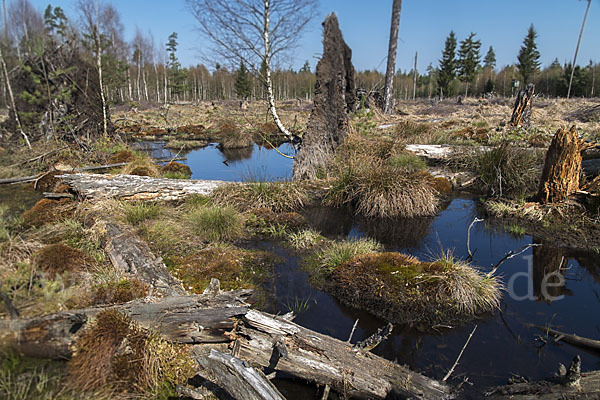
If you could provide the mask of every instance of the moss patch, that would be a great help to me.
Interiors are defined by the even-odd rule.
[[[136,155],[130,150],[121,150],[111,155],[107,162],[109,164],[121,163],[126,162],[131,162],[137,159]]]
[[[23,214],[24,225],[27,227],[38,227],[51,222],[55,222],[69,215],[73,211],[72,202],[68,199],[53,200],[49,199],[41,199],[30,209]]]
[[[171,269],[174,275],[181,280],[186,288],[196,293],[201,293],[210,283],[211,278],[216,278],[220,280],[222,289],[227,290],[252,287],[264,280],[278,259],[270,253],[262,251],[251,251],[225,247],[218,247],[200,251],[186,257],[171,257],[174,265]]]
[[[175,161],[172,161],[167,164],[161,168],[161,173],[165,178],[168,175],[174,175],[181,176],[186,178],[190,178],[192,176],[192,172],[189,166]]]
[[[36,263],[40,269],[46,273],[49,278],[53,279],[58,275],[68,272],[74,272],[83,270],[88,263],[84,253],[77,249],[59,243],[46,246],[39,251],[36,256]]]
[[[91,301],[91,305],[124,303],[135,299],[145,297],[148,293],[148,285],[136,279],[123,279],[123,280],[111,282],[99,285],[92,289],[94,293]]]

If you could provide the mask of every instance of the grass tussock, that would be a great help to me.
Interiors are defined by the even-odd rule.
[[[309,197],[307,189],[299,182],[288,181],[286,182],[252,182],[241,184],[229,184],[218,187],[213,193],[212,197],[216,203],[221,204],[232,205],[243,211],[254,209],[266,208],[276,212],[292,211],[300,209],[309,202]]]
[[[299,250],[303,250],[312,248],[324,242],[325,238],[318,232],[310,228],[295,232],[291,232],[287,234],[287,238],[288,242],[292,248]]]
[[[39,227],[48,223],[60,221],[62,219],[66,218],[74,212],[74,206],[72,201],[68,199],[53,200],[49,199],[41,199],[30,209],[23,213],[23,225],[26,227]]]
[[[132,278],[133,279],[124,279],[109,282],[98,285],[92,289],[93,295],[91,298],[91,305],[112,304],[123,303],[131,301],[135,299],[145,297],[148,293],[149,286],[140,281]]]
[[[338,207],[351,204],[357,214],[370,218],[384,218],[426,216],[435,214],[437,210],[438,193],[432,186],[431,176],[422,170],[422,163],[412,156],[405,154],[402,144],[392,140],[367,140],[361,137],[351,136],[347,140],[346,153],[338,157],[332,168],[334,179],[328,192],[325,197],[325,204]]]
[[[212,242],[223,241],[232,241],[241,237],[243,233],[243,217],[236,209],[230,206],[210,206],[200,208],[189,213],[186,218],[188,225],[194,234],[199,236],[203,240]]]
[[[162,212],[162,208],[160,204],[156,203],[144,202],[140,202],[130,203],[124,202],[123,207],[126,219],[128,223],[135,226],[147,220],[155,219],[160,216]]]
[[[277,239],[285,238],[290,233],[298,231],[307,225],[306,219],[301,215],[296,212],[284,212],[276,213],[267,208],[263,208],[254,210],[248,214],[245,224],[246,229],[253,235]]]
[[[357,240],[335,241],[330,243],[322,249],[318,251],[312,259],[308,260],[307,265],[313,277],[317,282],[329,276],[336,268],[355,257],[359,255],[373,253],[381,249],[381,245],[372,239],[361,239]]]
[[[82,251],[68,246],[61,243],[47,245],[39,251],[36,256],[36,264],[49,278],[54,279],[57,275],[61,275],[66,272],[70,273],[85,270],[89,263]]]
[[[187,179],[191,178],[192,174],[190,167],[184,164],[174,161],[172,161],[161,167],[161,173],[162,177],[176,179]]]
[[[159,166],[154,163],[150,158],[146,157],[139,157],[134,160],[122,168],[121,173],[124,174],[141,176],[158,177],[160,174]]]
[[[454,324],[465,322],[479,314],[492,311],[499,307],[501,285],[496,279],[487,277],[466,263],[455,259],[449,251],[442,254],[431,262],[423,262],[413,257],[398,253],[383,253],[359,255],[332,270],[325,281],[326,289],[343,302],[354,307],[364,309],[391,322],[423,326],[432,326],[438,324]]]
[[[111,309],[100,313],[92,327],[83,333],[76,342],[76,353],[68,364],[68,387],[85,392],[104,388],[111,391],[138,396],[166,398],[173,390],[174,385],[185,383],[188,378],[194,375],[194,367],[184,348],[167,342],[154,333],[140,327],[127,316]]]

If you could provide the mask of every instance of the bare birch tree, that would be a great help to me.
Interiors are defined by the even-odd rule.
[[[200,31],[214,43],[213,54],[229,61],[231,65],[238,65],[241,60],[258,75],[265,85],[269,110],[280,131],[288,137],[292,136],[291,132],[285,127],[278,116],[274,98],[271,69],[273,60],[286,54],[295,47],[300,35],[316,12],[317,0],[187,0],[187,5],[199,24]]]
[[[384,91],[384,113],[391,114],[393,110],[392,103],[393,83],[395,71],[396,56],[397,52],[398,35],[400,20],[402,0],[393,0],[391,25],[387,61]]]

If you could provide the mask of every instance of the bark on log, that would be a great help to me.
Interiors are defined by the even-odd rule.
[[[105,222],[105,249],[115,269],[121,272],[132,276],[145,283],[150,284],[152,289],[164,296],[174,296],[187,294],[181,283],[170,274],[161,257],[156,257],[151,251],[148,245],[143,241],[133,232],[129,228],[113,222]]]
[[[253,368],[240,359],[228,354],[211,349],[210,353],[208,357],[203,356],[195,357],[196,362],[205,370],[209,371],[211,375],[211,381],[213,381],[226,391],[232,397],[239,400],[286,400],[278,390],[266,377],[262,372]]]
[[[567,343],[577,346],[598,351],[600,351],[600,340],[596,340],[583,337],[574,334],[570,334],[562,332],[550,328],[539,326],[535,326],[541,331],[556,337],[556,341],[561,340]]]
[[[306,132],[303,138],[302,144],[294,162],[293,173],[294,179],[311,179],[315,177],[321,168],[325,168],[333,157],[338,146],[342,145],[348,133],[349,124],[348,117],[348,111],[354,110],[356,103],[354,72],[354,68],[351,61],[352,51],[344,41],[335,14],[330,14],[323,23],[324,31],[323,38],[323,55],[316,68],[315,98]]]
[[[576,127],[572,126],[570,130],[560,129],[555,133],[551,144],[547,152],[538,193],[538,200],[542,203],[551,203],[563,201],[570,195],[579,189],[582,160],[581,152],[590,147],[584,143],[577,135]]]
[[[523,89],[519,92],[514,105],[513,111],[510,122],[510,125],[514,127],[521,126],[529,127],[530,123],[531,112],[535,86],[530,83]]]
[[[167,339],[175,342],[191,344],[202,343],[218,343],[230,341],[224,333],[233,329],[237,317],[243,316],[248,310],[247,305],[244,300],[250,293],[247,289],[238,291],[224,292],[215,295],[200,295],[169,297],[161,299],[152,298],[135,300],[124,304],[106,306],[61,312],[41,317],[0,320],[0,344],[10,346],[23,355],[39,358],[66,359],[70,358],[73,352],[73,347],[80,331],[102,311],[113,309],[128,315],[142,326],[157,331]]]
[[[381,358],[368,352],[354,351],[350,344],[307,329],[293,323],[271,315],[251,309],[244,317],[245,325],[238,325],[237,333],[238,338],[234,346],[234,356],[251,361],[259,365],[280,371],[313,382],[329,385],[340,393],[346,393],[349,397],[364,398],[384,398],[392,394],[409,398],[443,399],[451,397],[447,386],[439,382],[412,371],[407,368]]]
[[[595,371],[580,373],[580,359],[577,355],[568,369],[561,365],[558,376],[539,381],[531,382],[524,381],[494,388],[485,394],[489,399],[534,400],[554,400],[577,399],[596,399],[600,398],[600,371]]]
[[[82,197],[94,199],[115,197],[125,200],[178,200],[194,194],[209,195],[216,187],[231,182],[204,180],[182,180],[129,175],[116,175],[82,174],[77,173],[56,176],[67,184]]]

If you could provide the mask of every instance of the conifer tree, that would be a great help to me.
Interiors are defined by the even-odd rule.
[[[472,83],[475,78],[475,74],[480,62],[480,52],[481,42],[478,40],[474,40],[475,33],[470,33],[470,35],[460,43],[460,48],[458,53],[459,57],[458,64],[459,79],[465,83],[465,96],[467,96],[469,84]]]
[[[532,80],[534,73],[539,69],[540,63],[540,54],[537,49],[537,45],[535,41],[537,34],[535,31],[533,24],[531,24],[522,46],[518,55],[518,61],[517,66],[523,81],[523,87]]]
[[[494,69],[496,65],[496,56],[494,50],[492,46],[490,46],[486,55],[484,58],[484,66],[485,68]]]
[[[242,59],[240,66],[236,74],[236,79],[234,85],[234,89],[238,97],[243,98],[241,99],[246,99],[250,96],[251,92],[251,85],[249,73]]]
[[[178,44],[177,40],[178,36],[176,32],[174,32],[168,37],[168,41],[166,45],[167,52],[169,53],[168,70],[169,80],[172,98],[179,95],[184,91],[185,87],[186,71],[180,67],[181,65],[176,55],[177,48]]]
[[[456,76],[456,66],[455,54],[457,42],[454,32],[451,31],[445,42],[445,47],[442,54],[442,59],[439,61],[440,65],[437,80],[438,85],[440,89],[440,94],[443,98],[444,94],[449,95],[449,86]]]

